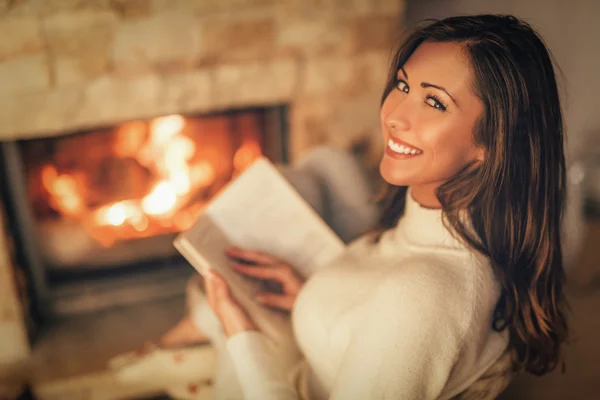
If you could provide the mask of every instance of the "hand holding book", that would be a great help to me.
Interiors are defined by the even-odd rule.
[[[261,158],[233,180],[211,200],[193,226],[175,239],[174,245],[200,274],[207,276],[212,271],[216,271],[226,284],[227,295],[244,311],[260,330],[276,341],[286,341],[293,337],[289,315],[279,310],[290,310],[304,280],[343,252],[345,245],[340,239],[284,178],[273,164],[265,158]],[[279,284],[281,293],[264,293],[265,287],[260,274],[267,278],[267,282]],[[245,250],[228,254],[232,246]],[[245,266],[232,267],[232,259]],[[258,296],[266,294],[265,301],[260,302]]]
[[[298,293],[304,283],[304,279],[298,275],[292,267],[273,256],[263,252],[242,249],[235,247],[230,247],[226,253],[233,260],[231,267],[243,275],[265,281],[276,282],[281,289],[277,292],[270,291],[260,292],[256,297],[257,301],[266,306],[290,312],[292,308]],[[217,272],[211,271],[207,274],[206,290],[209,304],[221,322],[227,337],[248,330],[259,330],[248,314],[231,295],[226,281]]]
[[[244,250],[236,247],[232,247],[227,251],[227,255],[233,260],[232,268],[238,272],[246,276],[276,283],[279,289],[277,292],[269,291],[265,291],[261,292],[256,295],[256,300],[264,305],[286,311],[291,311],[296,298],[300,290],[304,283],[304,279],[300,276],[293,267],[286,263],[267,253],[249,250]]]
[[[226,336],[229,337],[238,333],[250,330],[258,330],[258,329],[248,314],[231,295],[230,289],[226,281],[216,271],[209,271],[206,275],[205,285],[208,302],[213,311],[220,321]]]

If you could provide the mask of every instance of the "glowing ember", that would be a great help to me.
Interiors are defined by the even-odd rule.
[[[177,194],[172,182],[160,182],[142,201],[141,206],[144,212],[149,215],[159,215],[168,213],[175,205],[177,201]]]
[[[165,144],[169,141],[171,137],[177,135],[181,131],[185,124],[185,119],[179,115],[172,115],[169,116],[157,118],[152,121],[150,126],[151,132],[151,142],[157,145]]]
[[[126,221],[127,217],[127,212],[123,204],[117,203],[108,207],[105,214],[102,219],[106,220],[110,224],[114,226],[118,226],[122,224]]]
[[[235,153],[233,162],[235,170],[239,172],[244,170],[256,159],[261,156],[261,150],[258,144],[254,141],[248,141],[243,144]]]
[[[134,201],[123,201],[115,203],[102,207],[95,212],[95,223],[99,225],[110,225],[117,227],[127,222],[133,222],[142,218],[143,218],[143,214]]]
[[[77,183],[73,177],[69,175],[60,175],[59,176],[54,166],[45,166],[42,170],[42,182],[47,191],[53,194],[51,204],[55,210],[69,216],[76,215],[83,211],[84,207],[83,201],[80,195]]]
[[[196,165],[191,168],[190,174],[190,178],[192,182],[199,186],[204,187],[210,186],[217,176],[213,167],[209,162],[203,161]]]

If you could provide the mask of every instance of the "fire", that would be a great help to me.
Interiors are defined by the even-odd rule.
[[[66,174],[59,175],[54,166],[48,165],[42,168],[42,183],[48,192],[53,194],[51,204],[55,209],[65,215],[69,216],[78,215],[84,208],[84,203],[79,191],[78,185],[74,177]]]
[[[149,124],[139,121],[123,124],[117,129],[111,153],[116,159],[133,161],[144,174],[149,174],[145,192],[133,198],[127,198],[98,205],[90,205],[89,187],[86,176],[77,172],[59,173],[53,164],[44,165],[41,170],[42,185],[50,196],[49,203],[54,210],[67,217],[81,220],[89,234],[105,246],[111,246],[116,240],[138,238],[157,234],[187,229],[201,211],[206,201],[202,197],[219,178],[214,161],[197,157],[200,143],[186,134],[186,119],[178,114],[153,119]],[[246,136],[235,152],[231,161],[234,176],[262,154],[257,139]]]
[[[111,225],[115,227],[122,225],[127,221],[135,221],[135,220],[143,217],[143,215],[133,201],[121,201],[101,208],[96,211],[95,216],[96,223],[100,225]]]
[[[233,160],[235,171],[242,171],[245,169],[255,160],[261,155],[261,150],[258,144],[254,141],[246,141],[236,152]]]
[[[166,181],[158,184],[153,189],[148,195],[144,197],[141,203],[141,206],[144,212],[149,215],[161,215],[166,214],[173,209],[177,202],[178,199],[176,187],[170,182]]]

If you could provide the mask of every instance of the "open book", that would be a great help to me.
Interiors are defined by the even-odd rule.
[[[342,241],[298,193],[269,160],[263,157],[259,159],[222,189],[209,203],[194,225],[188,230],[178,235],[174,242],[175,247],[201,275],[212,269],[221,274],[228,283],[233,296],[244,307],[259,329],[275,340],[292,335],[288,316],[265,307],[255,300],[255,295],[264,288],[258,281],[244,276],[230,268],[230,261],[225,253],[226,249],[232,246],[266,252],[293,266],[299,274],[306,278],[319,268],[336,258],[346,247]]]

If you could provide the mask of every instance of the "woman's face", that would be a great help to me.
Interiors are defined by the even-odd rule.
[[[412,196],[424,206],[440,207],[434,193],[436,188],[459,172],[471,162],[483,160],[484,150],[475,146],[473,140],[474,125],[483,112],[483,103],[471,92],[472,74],[470,63],[458,43],[446,43],[424,42],[417,48],[397,74],[397,85],[387,96],[381,108],[380,116],[385,144],[385,153],[380,164],[380,173],[389,184],[400,186],[411,186]]]

